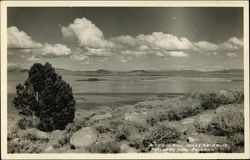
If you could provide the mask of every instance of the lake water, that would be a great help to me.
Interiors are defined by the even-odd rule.
[[[71,85],[73,90],[74,96],[76,100],[77,106],[75,106],[79,109],[90,109],[102,106],[108,106],[113,107],[121,106],[129,104],[134,104],[141,101],[152,100],[160,99],[163,94],[171,95],[170,92],[175,94],[193,92],[197,91],[214,92],[221,90],[229,89],[236,90],[234,89],[240,90],[239,89],[243,90],[243,79],[242,75],[225,75],[187,76],[188,75],[183,76],[177,75],[179,76],[88,76],[69,74],[62,74],[63,79]],[[8,75],[8,93],[9,105],[8,109],[13,108],[11,101],[12,101],[15,92],[15,88],[18,83],[23,83],[27,76],[27,73],[13,72],[15,73],[10,72]],[[99,81],[86,81],[91,78],[99,79]],[[11,113],[12,111],[8,112]]]
[[[71,85],[74,93],[185,93],[189,92],[200,91],[200,90],[209,92],[227,89],[244,89],[243,85],[242,76],[234,75],[220,75],[203,77],[195,76],[197,77],[179,76],[95,76],[81,76],[65,74],[62,78]],[[15,87],[18,82],[23,82],[26,78],[27,75],[24,73],[20,73],[16,74],[8,74],[8,93],[15,93]],[[86,81],[90,78],[98,78],[100,81]]]

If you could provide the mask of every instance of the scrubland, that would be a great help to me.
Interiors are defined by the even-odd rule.
[[[242,91],[231,91],[227,90],[214,93],[197,92],[174,97],[162,96],[160,100],[154,100],[139,102],[133,105],[128,105],[117,107],[104,106],[86,110],[76,110],[75,118],[73,123],[69,123],[64,130],[56,130],[52,132],[42,132],[35,128],[35,120],[24,120],[20,123],[18,118],[13,118],[8,125],[8,153],[69,153],[73,152],[82,153],[119,153],[142,152],[222,152],[227,153],[244,151],[244,95]],[[79,141],[83,141],[83,147],[75,146],[71,136],[84,128],[91,131],[91,136],[84,132],[84,136],[79,137]],[[192,145],[206,145],[202,147],[195,147],[195,150],[191,150]],[[204,150],[204,148],[209,149],[211,150]]]

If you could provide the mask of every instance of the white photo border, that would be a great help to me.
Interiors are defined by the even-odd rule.
[[[2,159],[246,159],[250,157],[249,152],[250,148],[249,147],[249,5],[248,1],[2,1],[1,4],[1,153]],[[8,154],[7,151],[7,7],[135,7],[140,7],[243,7],[244,17],[244,33],[243,37],[244,41],[244,98],[245,134],[245,149],[244,153],[136,153],[114,154],[96,154],[92,153],[88,154],[76,153],[60,153],[44,154],[46,153],[38,154]]]

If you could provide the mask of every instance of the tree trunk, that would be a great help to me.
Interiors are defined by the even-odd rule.
[[[38,92],[36,92],[36,97],[37,103],[39,99],[38,98]]]

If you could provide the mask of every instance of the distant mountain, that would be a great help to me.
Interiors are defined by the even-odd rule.
[[[71,75],[90,76],[99,76],[104,75],[111,76],[115,75],[120,76],[118,75],[125,76],[183,76],[181,75],[190,76],[194,76],[198,75],[200,76],[205,75],[203,76],[211,75],[222,74],[220,75],[227,74],[243,74],[243,70],[241,69],[229,69],[214,71],[208,71],[188,70],[142,70],[122,71],[112,71],[103,69],[99,69],[95,71],[73,71],[65,69],[57,68],[56,69],[56,70],[59,74],[64,75],[66,74]],[[12,72],[27,73],[28,71],[28,69],[16,68],[8,68],[8,72]]]

